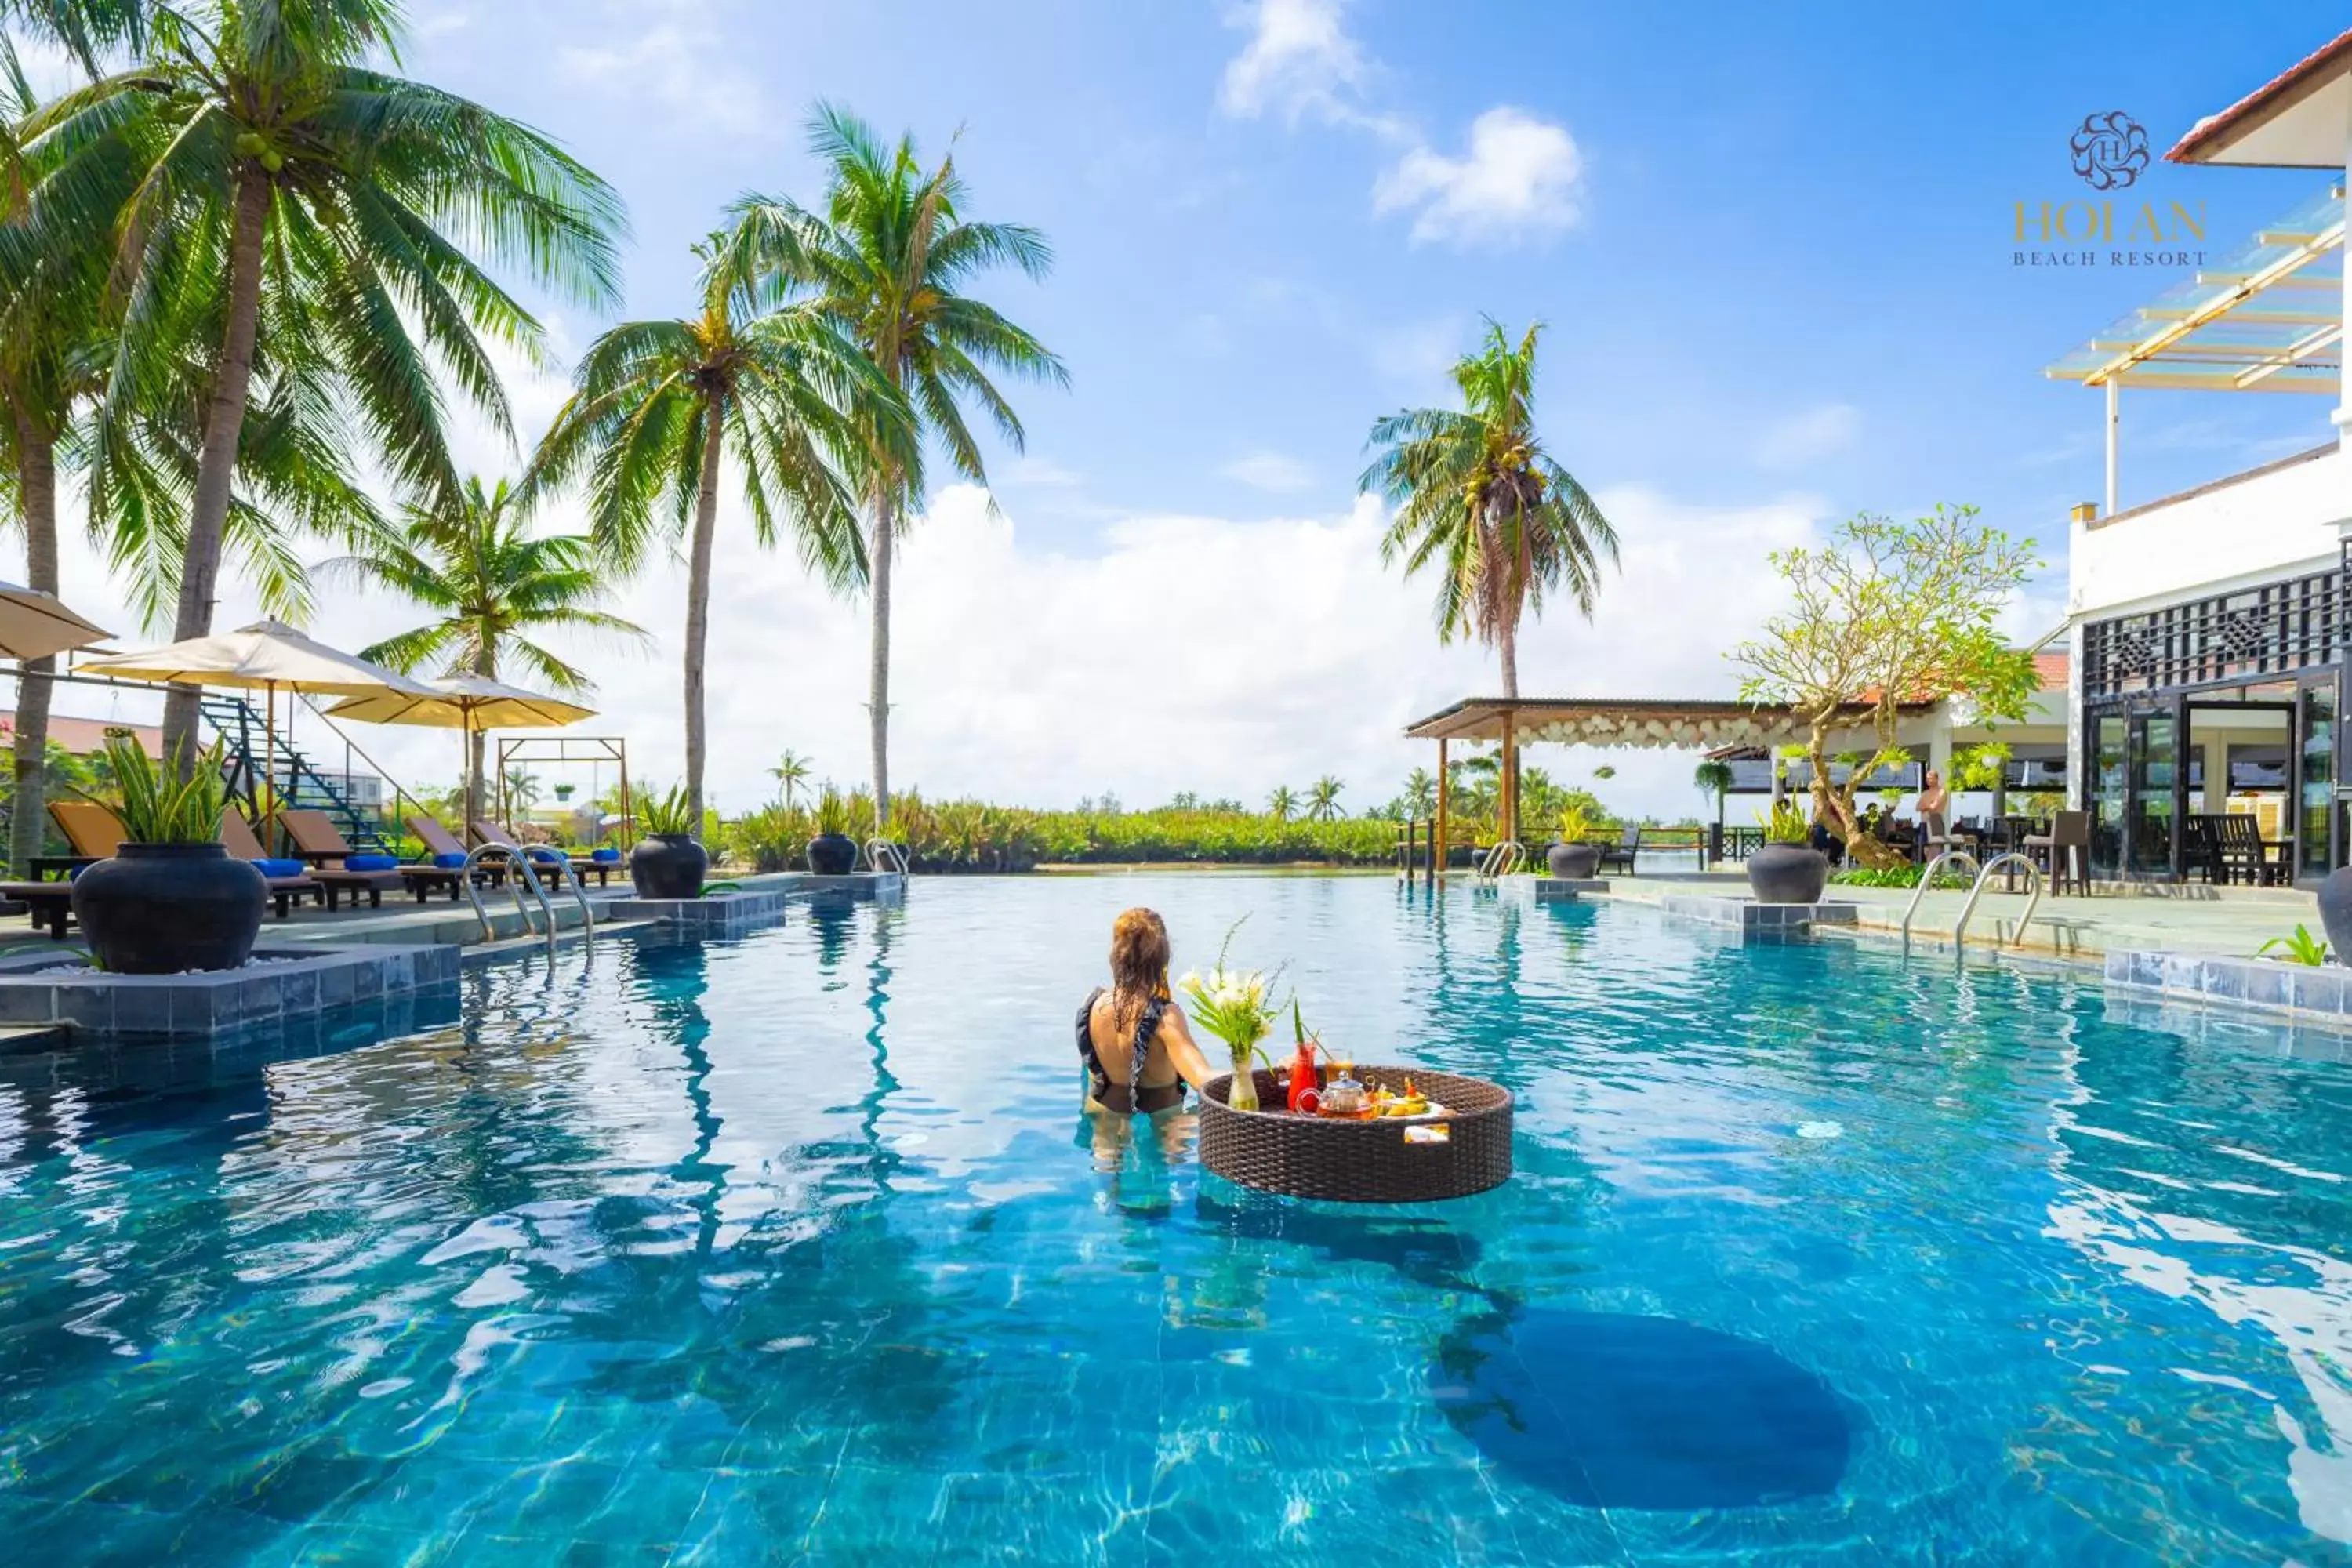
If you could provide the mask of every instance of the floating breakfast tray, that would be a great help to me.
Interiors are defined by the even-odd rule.
[[[1231,1074],[1210,1080],[1201,1102],[1200,1157],[1209,1171],[1246,1186],[1303,1197],[1364,1203],[1412,1203],[1469,1195],[1501,1184],[1512,1173],[1513,1100],[1508,1090],[1485,1080],[1407,1067],[1357,1067],[1353,1071],[1368,1089],[1402,1093],[1407,1075],[1428,1100],[1447,1109],[1446,1115],[1360,1120],[1290,1114],[1285,1110],[1281,1079],[1266,1069],[1252,1075],[1264,1110],[1237,1112],[1225,1103]]]

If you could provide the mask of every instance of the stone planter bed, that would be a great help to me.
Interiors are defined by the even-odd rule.
[[[0,1025],[69,1024],[77,1033],[159,1038],[207,1038],[256,1025],[271,1025],[358,1003],[457,984],[459,955],[456,947],[374,946],[328,948],[310,943],[278,943],[257,949],[253,962],[235,971],[154,975],[117,974],[91,969],[67,952],[20,953],[0,961]]]

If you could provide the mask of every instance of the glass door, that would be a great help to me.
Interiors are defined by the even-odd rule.
[[[2091,815],[2091,864],[2094,876],[2112,879],[2121,872],[2124,862],[2123,845],[2126,799],[2126,717],[2121,713],[2108,712],[2094,716],[2091,790],[2088,805]]]
[[[2176,872],[2174,859],[2178,805],[2178,721],[2172,712],[2145,712],[2129,715],[2126,852],[2127,868],[2136,875],[2169,877]]]
[[[2332,674],[2307,682],[2299,689],[2297,731],[2300,745],[2297,771],[2294,860],[2298,880],[2326,877],[2337,864],[2335,757],[2337,693],[2336,678]]]

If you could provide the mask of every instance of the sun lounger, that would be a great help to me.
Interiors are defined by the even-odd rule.
[[[0,882],[0,899],[25,904],[36,929],[44,929],[53,940],[63,940],[71,921],[71,880],[25,881]]]
[[[311,863],[310,876],[326,890],[329,910],[336,909],[339,894],[350,894],[356,908],[359,898],[366,895],[371,907],[380,907],[383,892],[403,885],[394,867],[383,869],[353,869],[344,863],[359,852],[352,848],[324,813],[315,809],[300,808],[280,811],[278,820],[293,844],[297,857]]]
[[[307,895],[320,900],[331,910],[335,907],[335,889],[310,873],[273,874],[268,866],[258,864],[271,859],[250,827],[234,809],[225,809],[222,817],[221,839],[231,856],[255,863],[262,870],[278,920],[287,919],[292,905]]]
[[[37,881],[45,879],[53,871],[68,877],[79,867],[111,858],[125,837],[121,826],[109,806],[91,801],[51,801],[47,806],[52,820],[68,842],[72,853],[64,857],[47,856],[34,857],[29,866]]]
[[[467,851],[437,819],[423,815],[414,815],[404,819],[411,834],[418,838],[436,862],[448,858],[453,864],[409,864],[399,868],[420,903],[425,901],[431,889],[446,887],[453,902],[457,900],[463,892],[463,879],[458,867]],[[503,885],[505,871],[502,865],[477,864],[472,876],[494,888]]]
[[[477,819],[471,824],[474,834],[484,842],[501,845],[517,850],[531,858],[535,867],[558,860],[568,863],[576,876],[583,878],[591,872],[595,873],[600,886],[609,886],[609,875],[620,863],[614,861],[598,861],[590,857],[572,855],[552,845],[526,846],[519,843],[495,824]]]

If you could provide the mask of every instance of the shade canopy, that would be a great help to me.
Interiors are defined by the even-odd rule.
[[[2226,110],[2202,119],[2167,155],[2170,161],[2186,163],[2342,169],[2347,165],[2347,126],[2352,123],[2352,30],[2345,31]]]
[[[389,690],[422,697],[432,695],[426,688],[399,673],[329,647],[278,621],[263,620],[233,632],[195,638],[159,647],[93,658],[78,666],[77,672],[186,685],[279,689],[320,695],[360,696]]]
[[[113,635],[78,616],[51,595],[0,582],[0,655],[21,660],[37,658],[100,642]]]
[[[330,717],[363,722],[405,724],[478,730],[562,727],[593,716],[595,710],[568,700],[530,691],[475,674],[459,674],[425,681],[416,691],[383,690],[350,698],[329,710]]]
[[[1406,728],[1407,738],[1494,742],[1503,738],[1507,719],[1518,742],[1538,742],[1612,747],[1698,749],[1728,745],[1789,744],[1807,738],[1808,718],[1785,705],[1736,701],[1639,699],[1581,699],[1569,700],[1476,698],[1462,700]],[[1899,711],[1907,716],[1927,711],[1927,704],[1903,704]],[[1867,723],[1871,710],[1856,707],[1851,716],[1853,724]]]

